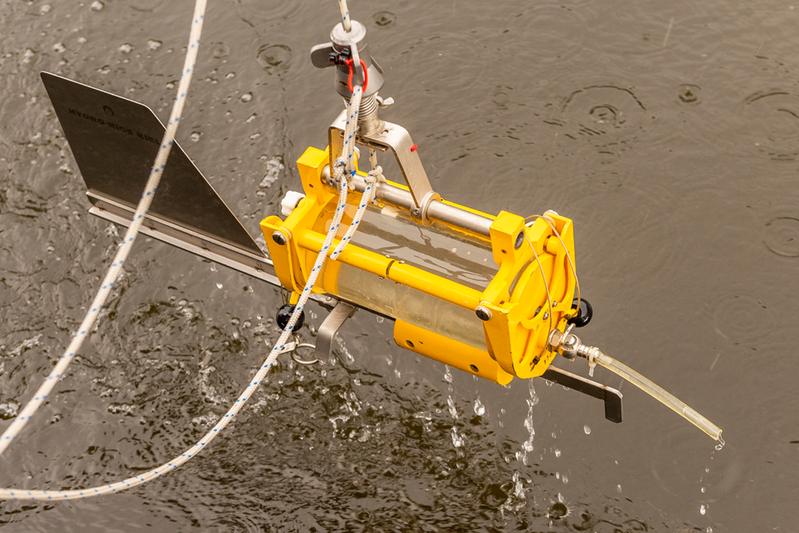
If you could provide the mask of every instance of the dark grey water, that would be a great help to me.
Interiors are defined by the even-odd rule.
[[[348,324],[336,360],[311,368],[281,365],[227,434],[183,470],[126,494],[58,505],[2,504],[0,521],[8,531],[248,530],[498,530],[628,532],[636,531],[799,532],[794,504],[799,500],[799,398],[796,393],[799,246],[799,11],[790,2],[654,1],[351,1],[351,11],[369,27],[371,50],[388,72],[384,93],[398,102],[385,116],[413,131],[435,187],[450,199],[488,211],[540,212],[550,207],[575,219],[580,277],[597,316],[583,336],[661,383],[725,428],[727,447],[717,453],[708,439],[637,391],[624,386],[626,421],[620,427],[604,421],[597,403],[537,380],[533,394],[523,381],[505,390],[454,371],[448,384],[444,367],[393,347],[390,326],[362,313]],[[68,341],[113,253],[117,235],[106,223],[89,217],[81,180],[37,75],[46,69],[148,103],[165,116],[179,72],[192,2],[159,0],[45,1],[0,1],[0,303],[0,415],[5,423],[31,394]],[[278,333],[271,318],[282,297],[278,291],[160,244],[141,238],[106,316],[50,402],[0,462],[0,485],[57,489],[114,481],[164,461],[196,440],[233,399]],[[198,70],[179,140],[252,231],[287,189],[300,185],[292,162],[308,144],[324,146],[327,125],[340,108],[329,73],[313,70],[306,56],[311,45],[324,41],[338,14],[331,1],[211,1]]]

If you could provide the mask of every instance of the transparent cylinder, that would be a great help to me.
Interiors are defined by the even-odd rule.
[[[351,242],[357,245],[480,291],[484,290],[496,272],[490,249],[478,241],[467,240],[431,226],[425,227],[403,218],[391,208],[369,208]],[[337,292],[342,298],[394,318],[405,321],[476,347],[486,349],[482,323],[471,309],[464,308],[412,288],[342,263],[338,275]]]

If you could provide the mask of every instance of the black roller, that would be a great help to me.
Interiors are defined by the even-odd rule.
[[[276,316],[277,325],[283,330],[285,329],[288,324],[295,307],[294,305],[289,304],[285,304],[278,309]],[[304,311],[300,313],[298,321],[293,327],[292,332],[295,332],[303,326],[304,322]]]
[[[569,319],[568,323],[573,325],[578,328],[581,328],[589,324],[593,316],[593,307],[585,298],[581,299],[575,298],[572,303],[572,307],[578,310],[577,315]]]

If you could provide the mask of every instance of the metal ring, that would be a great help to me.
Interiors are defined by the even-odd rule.
[[[319,359],[305,360],[298,357],[297,350],[300,348],[311,348],[316,351],[316,346],[310,343],[301,343],[296,345],[294,349],[291,353],[291,357],[297,364],[308,366],[313,365],[319,362]]]
[[[428,191],[422,199],[421,199],[419,207],[419,218],[423,221],[428,222],[428,212],[429,208],[433,201],[440,201],[442,196],[434,191]]]

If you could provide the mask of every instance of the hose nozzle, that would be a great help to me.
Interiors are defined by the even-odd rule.
[[[599,348],[583,344],[579,338],[572,331],[570,326],[565,332],[553,331],[549,340],[551,347],[565,357],[571,359],[580,356],[587,359],[589,366],[589,371],[593,376],[593,370],[597,364],[616,374],[651,396],[701,430],[714,440],[723,445],[722,429],[682,401],[646,377],[618,360],[603,353]]]

